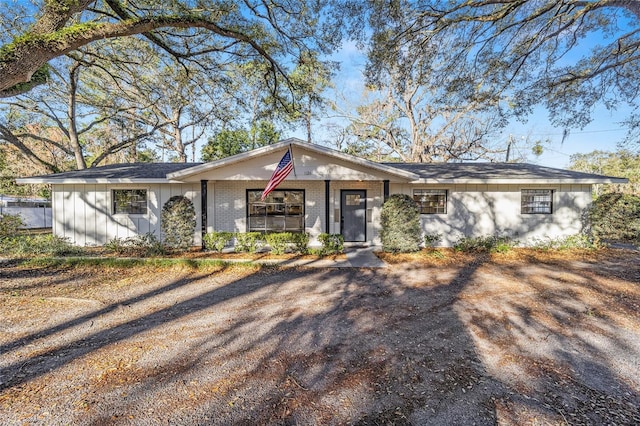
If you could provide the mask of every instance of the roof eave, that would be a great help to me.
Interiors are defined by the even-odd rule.
[[[61,179],[41,177],[27,177],[25,178],[20,178],[16,179],[16,183],[21,184],[62,184],[66,185],[73,184],[153,184],[176,183],[181,183],[178,181],[162,178],[143,178],[139,179],[125,178],[112,179],[106,178],[87,178],[89,179],[73,178]]]
[[[416,184],[510,184],[514,185],[535,184],[623,184],[628,183],[628,179],[624,178],[562,178],[558,179],[548,178],[520,179],[491,178],[487,179],[461,178],[445,179],[421,178],[415,180],[409,183]]]

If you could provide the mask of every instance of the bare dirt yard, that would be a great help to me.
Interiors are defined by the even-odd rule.
[[[387,269],[285,268],[261,266],[190,267],[36,266],[14,261],[0,266],[0,424],[126,424],[345,424],[368,425],[411,424],[503,425],[577,424],[640,424],[640,257],[637,251],[607,250],[596,253],[551,254],[520,251],[512,254],[386,257],[391,264]]]

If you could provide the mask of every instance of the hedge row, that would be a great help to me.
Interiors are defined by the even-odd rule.
[[[248,232],[243,233],[221,232],[209,232],[204,237],[204,243],[205,249],[220,252],[235,239],[234,251],[254,253],[268,244],[273,254],[281,254],[286,252],[299,253],[308,253],[309,234],[305,233],[284,232],[274,233]],[[344,240],[341,234],[321,234],[318,238],[322,245],[321,249],[314,251],[318,254],[327,254],[342,253],[344,246]]]

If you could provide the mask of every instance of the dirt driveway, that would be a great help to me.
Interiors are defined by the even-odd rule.
[[[640,260],[636,253],[611,250],[593,256],[467,256],[439,261],[395,264],[385,269],[294,269],[231,267],[225,269],[76,267],[72,268],[29,268],[15,264],[0,268],[0,417],[2,424],[358,424],[362,425],[413,424],[640,424]]]

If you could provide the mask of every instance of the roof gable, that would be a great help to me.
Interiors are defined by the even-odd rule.
[[[186,182],[204,180],[268,180],[276,166],[287,149],[291,149],[294,166],[293,172],[288,179],[305,180],[381,180],[385,179],[408,182],[419,177],[413,172],[355,157],[323,146],[307,143],[298,139],[292,138],[270,145],[212,162],[202,164],[177,171],[168,175],[171,180]]]

